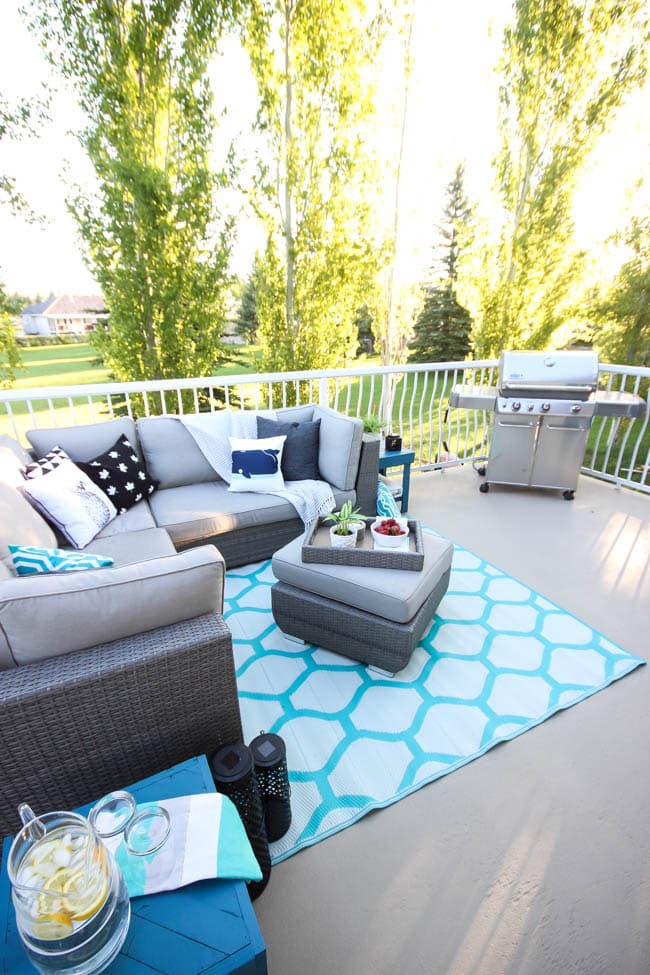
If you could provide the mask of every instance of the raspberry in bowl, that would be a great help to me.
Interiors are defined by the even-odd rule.
[[[403,547],[405,538],[409,535],[408,520],[405,518],[378,518],[370,526],[373,539],[376,547],[390,548],[399,548]]]

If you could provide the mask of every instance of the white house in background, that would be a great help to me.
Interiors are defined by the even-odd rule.
[[[83,334],[94,330],[98,321],[106,319],[108,315],[103,298],[96,295],[64,295],[57,297],[52,295],[45,301],[28,305],[21,312],[22,325],[25,335]]]

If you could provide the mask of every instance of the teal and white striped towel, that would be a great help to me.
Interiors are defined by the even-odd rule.
[[[169,814],[171,822],[170,835],[160,849],[153,853],[142,856],[132,854],[127,850],[122,833],[104,840],[105,845],[112,851],[124,877],[131,898],[166,890],[173,890],[202,879],[219,878],[250,880],[261,880],[262,874],[252,849],[237,809],[228,797],[215,793],[208,793],[138,804],[136,813],[153,806],[163,806]]]

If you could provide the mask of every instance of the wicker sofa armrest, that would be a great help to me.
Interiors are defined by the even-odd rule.
[[[18,827],[17,804],[24,800],[36,810],[70,809],[201,753],[209,753],[224,743],[243,740],[230,632],[221,615],[211,613],[180,623],[0,673],[0,826],[4,834]]]
[[[364,433],[361,448],[361,453],[357,478],[355,485],[356,497],[356,505],[360,510],[362,514],[373,516],[377,514],[377,507],[378,465],[380,449],[380,443],[379,438]]]

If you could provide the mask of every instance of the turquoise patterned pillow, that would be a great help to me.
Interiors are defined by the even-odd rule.
[[[400,517],[400,511],[396,502],[391,492],[387,486],[383,481],[379,481],[377,493],[377,515],[384,517]]]
[[[29,546],[8,545],[13,563],[18,575],[27,575],[67,571],[76,571],[101,568],[111,566],[115,563],[112,558],[86,553],[80,553],[57,549],[52,549]]]

